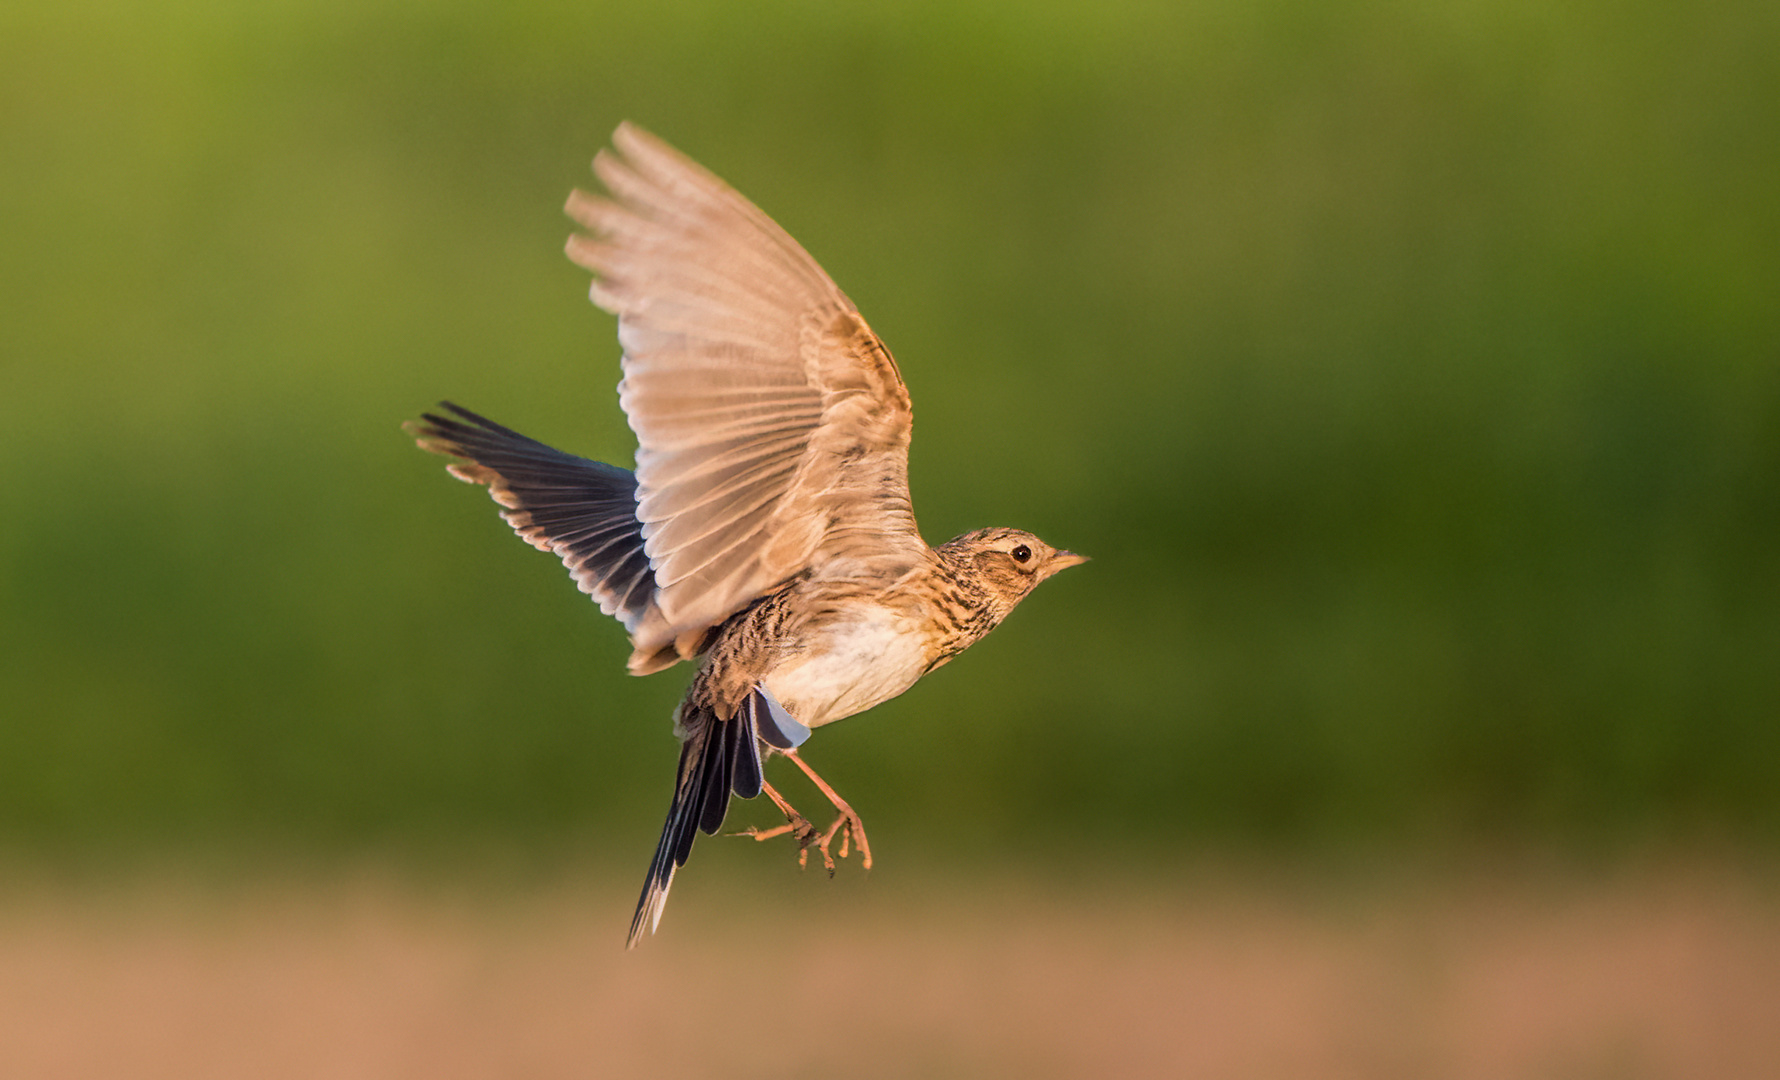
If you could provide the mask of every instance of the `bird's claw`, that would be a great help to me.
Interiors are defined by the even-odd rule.
[[[840,837],[839,858],[846,858],[857,848],[863,868],[870,869],[872,863],[869,846],[862,825],[856,814],[843,813],[825,830],[819,833],[809,821],[800,815],[783,825],[764,830],[753,826],[728,834],[732,836],[750,837],[757,841],[765,841],[790,833],[798,844],[798,859],[800,868],[807,868],[809,850],[813,846],[821,854],[825,871],[832,878],[837,870],[836,857],[830,850],[836,836]]]
[[[856,848],[861,858],[862,868],[869,870],[872,864],[869,846],[860,820],[856,814],[848,811],[840,814],[830,826],[815,841],[815,845],[822,855],[826,872],[832,878],[836,869],[835,857],[830,853],[830,845],[838,833],[841,839],[838,857],[843,859],[848,857],[852,849]],[[800,852],[800,866],[803,862],[804,852]]]

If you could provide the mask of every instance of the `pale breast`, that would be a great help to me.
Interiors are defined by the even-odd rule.
[[[772,694],[797,720],[812,728],[862,712],[907,690],[922,676],[931,659],[929,642],[918,621],[906,613],[868,604],[858,606],[845,621],[833,622],[813,631],[793,656],[773,669],[764,681]]]

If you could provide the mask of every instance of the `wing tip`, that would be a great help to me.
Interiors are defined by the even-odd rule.
[[[611,139],[612,145],[625,157],[633,161],[643,157],[662,156],[678,160],[686,157],[658,136],[627,119],[620,122],[614,130]]]
[[[590,194],[579,188],[574,188],[564,205],[564,213],[587,228],[594,228],[605,207],[610,205],[608,201],[596,195]]]

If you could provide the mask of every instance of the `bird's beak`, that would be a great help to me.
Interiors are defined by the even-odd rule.
[[[1045,576],[1048,577],[1066,568],[1088,562],[1090,557],[1065,550],[1057,550],[1049,561],[1045,568]]]

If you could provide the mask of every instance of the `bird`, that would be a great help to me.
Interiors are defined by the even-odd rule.
[[[629,672],[641,676],[697,660],[696,672],[672,719],[681,746],[670,808],[630,925],[627,949],[656,932],[676,871],[685,865],[698,832],[716,835],[734,798],[770,796],[787,824],[737,833],[761,840],[793,834],[800,865],[814,846],[829,873],[853,848],[869,870],[871,849],[861,818],[799,754],[812,731],[895,698],[993,629],[1042,581],[1087,559],[1015,528],[980,528],[931,547],[918,532],[907,485],[912,406],[898,364],[846,295],[792,237],[737,191],[664,141],[626,121],[592,162],[605,196],[574,190],[564,209],[579,227],[566,245],[569,259],[593,273],[591,301],[617,318],[622,374],[618,398],[638,442],[635,471],[559,451],[449,401],[404,426],[422,448],[457,459],[447,469],[460,480],[486,486],[508,524],[531,545],[560,557],[578,586],[630,634]],[[837,813],[821,832],[764,779],[763,762],[776,754],[788,758],[813,781]]]

